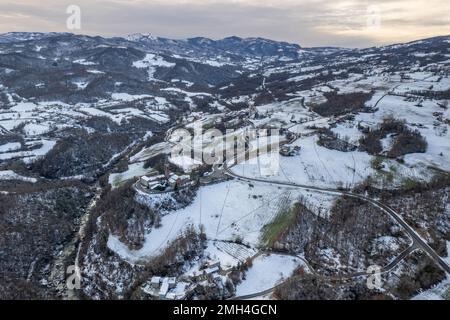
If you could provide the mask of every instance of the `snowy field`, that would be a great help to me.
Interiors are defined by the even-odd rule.
[[[108,181],[109,183],[113,188],[113,189],[117,187],[122,183],[128,180],[134,179],[135,178],[139,178],[151,172],[153,168],[149,168],[145,169],[144,167],[144,163],[140,162],[136,163],[134,163],[129,165],[128,169],[124,172],[120,173],[116,173],[110,174]]]
[[[173,212],[162,217],[162,226],[146,235],[144,246],[139,250],[129,250],[115,235],[110,235],[108,241],[108,247],[130,262],[135,262],[142,259],[156,255],[175,239],[190,225],[196,226],[203,225],[208,239],[212,240],[233,241],[241,238],[243,243],[252,247],[257,247],[260,242],[261,229],[272,220],[281,209],[291,205],[301,197],[306,198],[316,208],[329,208],[333,201],[333,197],[317,197],[306,191],[285,187],[280,187],[264,184],[255,183],[250,185],[244,182],[235,180],[201,188],[193,203],[184,209]]]
[[[25,101],[11,103],[11,108],[0,111],[0,133],[6,133],[15,132],[23,135],[25,145],[16,142],[0,145],[0,161],[11,159],[21,159],[29,163],[50,151],[56,143],[53,139],[51,134],[60,129],[71,128],[83,128],[92,133],[93,129],[83,124],[88,119],[94,117],[102,117],[107,118],[119,125],[127,122],[135,118],[141,118],[151,120],[156,124],[167,123],[170,119],[166,112],[168,102],[165,98],[147,95],[132,95],[124,93],[113,93],[110,100],[100,100],[95,103],[88,103],[67,104],[60,101],[29,102]],[[123,106],[124,102],[132,102],[140,99],[146,105],[139,108],[131,107],[117,108]]]
[[[253,265],[246,273],[245,279],[236,287],[236,296],[240,296],[252,294],[270,289],[281,283],[293,274],[293,272],[298,268],[305,265],[303,261],[299,258],[288,256],[273,254],[268,255],[263,255],[258,257],[253,261]]]
[[[245,263],[249,259],[253,257],[257,254],[257,250],[240,244],[224,241],[210,241],[207,242],[207,246],[204,251],[204,255],[202,259],[195,262],[189,269],[184,272],[184,275],[189,276],[197,276],[203,274],[203,270],[201,270],[201,266],[207,264],[213,264],[216,262],[220,261],[221,268],[224,270],[229,270],[241,263]]]
[[[41,136],[58,127],[70,126],[73,127],[80,123],[79,122],[92,117],[106,117],[118,124],[125,122],[133,118],[143,118],[155,121],[157,123],[167,123],[170,117],[163,111],[167,109],[168,102],[165,98],[149,95],[133,95],[126,93],[111,93],[111,100],[101,100],[95,103],[79,103],[71,105],[59,101],[35,102],[21,102],[15,103],[7,110],[0,112],[0,126],[10,131],[24,124],[23,132],[27,136]],[[123,106],[124,102],[130,102],[141,100],[145,103],[145,107],[137,108],[117,108],[117,106]],[[84,86],[88,84],[79,82],[79,86]]]
[[[436,114],[442,113],[447,114],[448,110],[444,110],[438,105],[438,101],[431,101],[427,100],[422,102],[421,106],[417,106],[417,102],[410,102],[405,100],[405,98],[396,96],[387,96],[382,99],[378,105],[378,110],[373,113],[361,113],[356,116],[354,123],[360,122],[369,126],[373,127],[382,122],[384,118],[391,117],[400,120],[405,120],[410,127],[417,130],[426,138],[428,145],[427,152],[423,154],[409,154],[405,156],[405,161],[407,165],[429,165],[439,167],[445,170],[450,170],[450,126],[444,123],[437,122]],[[357,137],[349,131],[345,131],[340,128],[336,131],[340,134],[346,134],[354,141]]]
[[[14,143],[8,143],[1,145],[0,146],[0,153],[7,152],[15,151],[21,149],[21,143],[17,142],[12,142]]]
[[[413,80],[406,84],[400,84],[400,78],[393,75],[389,77],[372,76],[367,79],[352,79],[358,82],[357,86],[348,81],[337,81],[330,84],[339,88],[341,92],[352,92],[363,84],[379,84],[379,89],[366,104],[370,108],[376,107],[372,113],[358,113],[353,120],[341,121],[330,127],[331,119],[321,117],[315,118],[297,103],[272,104],[258,107],[260,114],[270,114],[266,118],[254,121],[255,125],[272,124],[303,136],[293,144],[302,147],[300,155],[292,157],[280,157],[278,169],[275,173],[268,176],[264,167],[275,161],[272,156],[262,155],[255,161],[238,165],[232,168],[233,172],[242,176],[289,182],[306,185],[335,188],[340,187],[351,188],[365,180],[369,176],[375,179],[377,186],[385,188],[397,188],[407,179],[427,181],[434,175],[427,167],[432,166],[450,171],[450,140],[449,125],[437,120],[439,115],[448,120],[450,111],[441,107],[442,101],[430,100],[413,101],[401,96],[387,94],[405,86],[410,90],[419,90],[425,83],[429,85],[432,78],[429,72],[412,73]],[[428,145],[426,153],[406,154],[404,164],[388,159],[384,160],[384,173],[374,170],[371,165],[374,157],[364,152],[342,152],[325,148],[317,145],[317,137],[312,135],[311,126],[329,128],[341,138],[357,146],[363,134],[358,128],[358,124],[375,129],[387,117],[405,121],[412,130],[417,130],[426,138]],[[303,97],[313,97],[322,90],[326,92],[326,86],[320,86],[308,93],[303,93]],[[450,86],[448,79],[443,78],[438,84],[440,89]],[[292,119],[297,119],[307,119],[308,122],[290,125]],[[387,182],[385,174],[393,174],[393,180]],[[389,138],[382,141],[385,148],[389,148]]]
[[[37,179],[23,176],[15,173],[14,171],[10,170],[3,170],[5,171],[0,171],[0,181],[3,180],[17,180],[21,181],[34,183],[37,182]]]
[[[20,151],[16,151],[10,152],[0,153],[0,161],[5,160],[18,158],[22,159],[26,163],[31,163],[39,157],[43,156],[49,152],[55,145],[56,141],[41,139],[42,140],[31,141],[27,143],[27,146],[39,146],[37,149]]]
[[[276,155],[263,155],[259,156],[258,161],[254,161],[237,165],[231,169],[236,174],[247,177],[300,184],[301,185],[329,188],[345,187],[350,188],[355,186],[363,181],[369,176],[376,177],[377,173],[371,166],[371,162],[373,157],[364,152],[342,152],[325,148],[317,145],[317,136],[309,136],[297,140],[293,145],[301,146],[300,156],[286,157],[281,156],[277,159]],[[401,173],[398,178],[394,183],[401,183],[401,180],[408,177],[415,178],[426,178],[425,174],[414,168],[410,168],[391,160],[385,160],[391,166],[395,166],[397,172]],[[273,174],[269,176],[262,174],[265,170],[263,164],[269,162],[273,163],[274,160],[279,162]]]
[[[270,114],[270,117],[266,117],[259,119],[252,119],[251,122],[257,127],[265,126],[270,125],[273,127],[279,127],[293,125],[298,122],[303,122],[310,121],[317,116],[316,115],[303,106],[301,102],[297,99],[292,99],[291,101],[280,103],[274,103],[257,107],[257,110],[260,115]]]

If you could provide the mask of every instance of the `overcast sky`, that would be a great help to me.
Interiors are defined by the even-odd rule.
[[[178,39],[197,36],[203,36],[215,39],[233,35],[244,37],[261,37],[292,42],[305,46],[337,46],[360,47],[410,41],[422,38],[440,35],[450,35],[450,0],[444,0],[317,0],[38,0],[0,0],[0,32],[21,31],[56,31],[107,36],[121,36],[137,32]],[[69,5],[78,5],[81,10],[81,30],[67,30],[66,23],[68,16],[66,10]]]

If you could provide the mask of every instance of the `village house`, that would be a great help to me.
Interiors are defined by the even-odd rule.
[[[148,176],[142,176],[139,181],[142,187],[146,188],[148,189],[157,184],[160,183],[161,180],[164,179],[164,175],[156,175],[152,176],[146,175]]]
[[[160,289],[159,288],[161,281],[161,277],[154,276],[154,278],[153,276],[150,282],[151,287],[156,289]]]
[[[218,273],[219,273],[220,269],[220,267],[216,266],[215,267],[211,267],[207,268],[203,271],[205,275],[212,275]]]
[[[211,275],[219,273],[221,269],[221,265],[220,261],[216,261],[214,262],[209,262],[206,267],[203,271],[203,274],[206,275]]]

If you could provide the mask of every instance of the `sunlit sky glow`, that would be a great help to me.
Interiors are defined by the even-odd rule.
[[[233,35],[244,37],[261,37],[292,42],[305,46],[332,46],[363,47],[409,41],[434,36],[450,34],[450,0],[381,0],[375,1],[359,0],[226,0],[41,0],[0,0],[0,32],[21,31],[47,31],[70,32],[92,35],[113,36],[121,36],[139,32],[177,39],[198,36],[203,36],[215,39]],[[82,11],[81,30],[67,30],[66,25],[66,7],[74,4],[80,6]],[[380,21],[380,25],[367,23],[369,21]]]

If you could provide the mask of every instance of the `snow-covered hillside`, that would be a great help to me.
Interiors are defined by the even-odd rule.
[[[37,256],[6,280],[24,279],[49,296],[66,296],[62,266],[71,264],[74,255],[85,276],[84,296],[92,298],[159,297],[150,283],[152,276],[176,278],[178,283],[167,292],[165,298],[220,299],[264,293],[264,298],[289,297],[289,291],[301,296],[303,288],[314,285],[310,278],[346,277],[353,287],[327,287],[327,297],[342,297],[352,291],[368,297],[409,298],[445,279],[435,260],[418,260],[416,249],[434,250],[436,255],[447,256],[450,225],[448,213],[450,157],[450,37],[437,37],[411,43],[363,49],[327,48],[303,48],[298,45],[259,38],[230,37],[220,40],[201,38],[173,40],[145,34],[108,38],[59,33],[11,33],[0,35],[0,193],[5,220],[0,221],[0,228],[17,235],[29,221],[25,217],[45,217],[58,224],[54,212],[69,215],[70,225],[64,225],[64,237],[55,230],[52,238],[38,228],[36,238],[45,240]],[[382,264],[388,280],[386,289],[374,292],[362,290],[357,282],[370,264]],[[14,244],[6,241],[9,251],[0,252],[0,268],[10,268],[12,255],[33,250],[33,242]],[[419,246],[400,222],[402,218],[431,247]],[[228,157],[208,163],[199,154],[214,155],[221,145]],[[420,287],[403,282],[409,274],[423,277]],[[193,152],[174,152],[181,142],[193,146]],[[201,136],[208,129],[214,129],[214,136]],[[447,279],[432,292],[447,286]],[[395,216],[382,206],[390,205]],[[14,219],[14,212],[26,212]],[[234,154],[239,146],[244,154]],[[410,271],[404,265],[412,261]]]

